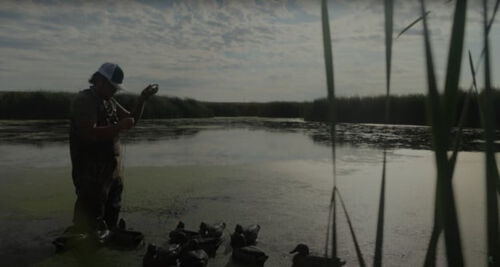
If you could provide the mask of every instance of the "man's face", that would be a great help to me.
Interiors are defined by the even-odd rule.
[[[98,90],[101,97],[106,100],[109,100],[117,91],[116,87],[113,86],[110,82],[105,79],[102,79],[98,84]]]

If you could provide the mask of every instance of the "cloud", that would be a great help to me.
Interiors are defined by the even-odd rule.
[[[22,90],[40,88],[59,90],[77,90],[87,86],[87,79],[104,61],[114,61],[123,66],[128,90],[137,92],[150,82],[159,82],[163,93],[202,99],[233,101],[296,100],[314,99],[326,95],[319,1],[301,0],[246,1],[240,0],[214,0],[210,1],[192,0],[159,1],[4,1],[0,7],[0,53],[2,60],[1,79],[5,88]],[[366,94],[381,94],[385,86],[383,9],[380,1],[359,1],[329,0],[330,8],[336,82],[339,95]],[[421,25],[416,26],[394,43],[394,91],[401,93],[424,92],[424,85]],[[452,13],[451,4],[431,2],[427,8],[433,12],[429,17],[438,68],[442,72],[446,55]],[[396,1],[395,18],[395,32],[403,28],[420,15],[419,5],[413,1]],[[480,37],[477,26],[480,13],[473,7],[468,15],[474,23],[470,27],[468,44],[477,51]]]

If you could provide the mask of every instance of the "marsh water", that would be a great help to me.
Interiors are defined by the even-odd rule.
[[[182,219],[188,228],[196,229],[201,222],[226,222],[229,233],[237,223],[242,225],[259,224],[261,228],[258,246],[270,256],[265,266],[291,266],[292,256],[288,253],[299,243],[306,243],[316,255],[324,251],[329,202],[333,185],[332,172],[332,154],[327,125],[293,119],[225,118],[142,121],[138,127],[122,135],[125,164],[125,185],[122,214],[129,226],[144,233],[148,243],[162,244],[168,240],[168,232]],[[434,160],[427,127],[342,124],[338,128],[337,151],[337,182],[366,261],[371,264],[373,255],[382,169],[383,143],[387,145],[386,209],[383,262],[385,266],[413,266],[422,264],[433,224],[434,191],[436,178]],[[140,266],[146,249],[127,251],[99,250],[93,258],[84,260],[71,253],[55,254],[51,242],[70,224],[75,195],[70,173],[71,169],[67,137],[68,125],[66,121],[0,121],[0,261],[2,266],[76,266],[88,264],[106,266]],[[459,155],[454,184],[466,262],[472,266],[486,265],[483,154],[474,150],[478,133],[469,129],[466,133],[467,144]],[[339,255],[351,266],[358,265],[345,214],[338,205],[337,221]],[[230,252],[224,243],[208,266],[236,266],[230,260]],[[445,265],[444,247],[442,241],[439,246],[438,264]]]

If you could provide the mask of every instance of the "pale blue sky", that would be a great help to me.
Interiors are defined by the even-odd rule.
[[[125,73],[124,85],[130,92],[139,92],[147,83],[160,83],[160,94],[214,101],[243,101],[312,100],[326,95],[322,43],[319,0],[241,0],[99,1],[22,1],[2,1],[0,8],[0,91],[52,90],[76,92],[88,86],[87,79],[104,62],[115,62],[121,65]],[[337,95],[344,96],[361,95],[377,95],[385,93],[385,58],[382,1],[329,0],[334,54],[334,63]],[[392,93],[397,94],[424,93],[426,89],[421,29],[421,23],[394,42]],[[433,46],[439,78],[443,77],[454,1],[427,1],[433,39]],[[478,56],[482,45],[481,12],[477,0],[469,4],[465,53],[470,48],[474,58]],[[419,15],[418,1],[396,1],[395,16],[395,35]],[[494,25],[491,34],[491,44],[493,48],[494,85],[499,86],[500,74],[494,63],[500,62],[500,25]],[[462,85],[467,88],[471,82],[467,60],[463,66]]]

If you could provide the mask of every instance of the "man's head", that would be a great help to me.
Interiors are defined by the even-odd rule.
[[[124,75],[122,70],[117,64],[111,63],[104,63],[92,76],[89,80],[89,83],[91,83],[99,96],[106,100],[110,98],[119,90],[123,89],[121,85],[123,81]]]

